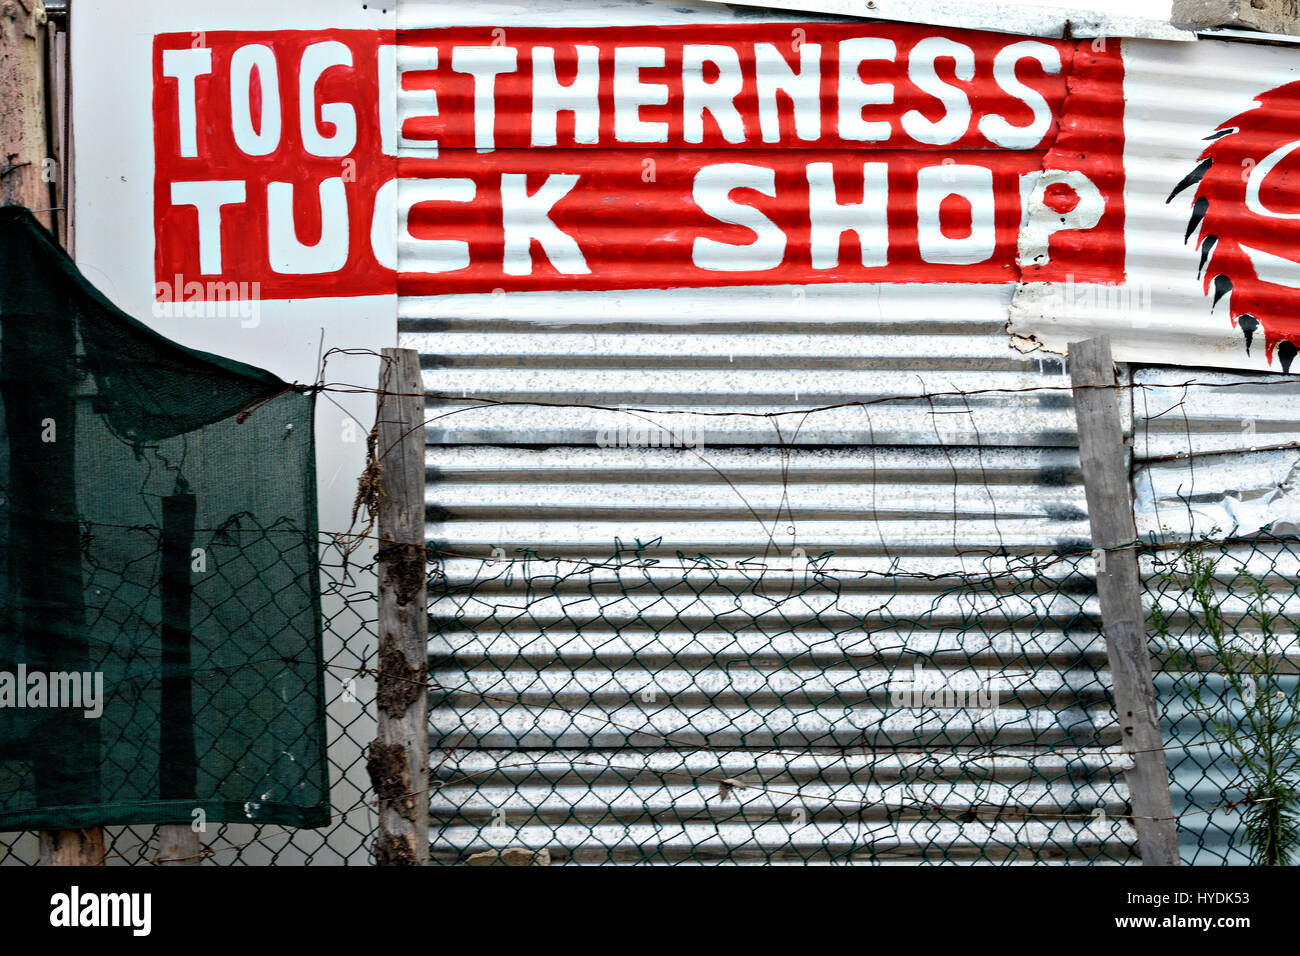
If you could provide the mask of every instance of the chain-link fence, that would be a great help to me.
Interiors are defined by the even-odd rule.
[[[364,545],[351,556],[333,535],[321,535],[321,580],[324,621],[324,673],[330,790],[330,823],[319,830],[237,823],[208,823],[198,835],[205,861],[219,865],[250,864],[369,864],[375,824],[374,806],[365,769],[365,749],[374,736],[373,680],[369,672],[375,657],[377,605],[372,547]],[[203,606],[201,587],[196,590],[200,617],[214,614],[246,621],[245,626],[274,627],[277,595],[265,587],[286,538],[302,538],[290,529],[252,527],[245,523],[215,530],[202,544],[211,567],[222,569],[224,606]],[[160,850],[154,825],[105,827],[106,864],[153,864]],[[132,601],[149,600],[147,589],[133,586],[128,573],[111,595],[90,579],[86,594],[102,598],[88,613],[120,616],[124,628],[139,617],[131,614]],[[40,859],[37,833],[0,834],[0,865],[32,865]],[[224,669],[215,662],[195,679],[210,684],[230,679],[240,668]],[[160,548],[151,538],[141,550],[156,564]],[[138,728],[123,726],[102,730],[114,734],[137,732]],[[141,572],[147,580],[157,569],[144,568]],[[224,744],[238,747],[237,739]],[[132,768],[119,768],[128,776]]]
[[[600,561],[547,561],[535,555],[504,562],[447,561],[448,579],[433,596],[433,805],[435,862],[456,863],[476,854],[527,853],[554,862],[942,862],[1127,861],[1135,838],[1126,821],[1117,733],[1108,699],[1090,556],[991,556],[964,575],[843,572],[831,553],[806,560],[724,561],[681,554],[667,560],[632,551]]]
[[[1295,586],[1300,565],[1300,539],[1260,535],[1227,539],[1210,534],[1181,544],[1150,548],[1144,560],[1147,604],[1151,612],[1149,632],[1167,756],[1184,863],[1198,865],[1295,863],[1300,803],[1300,717],[1296,677],[1300,654],[1296,636],[1300,613]]]
[[[979,555],[943,551],[905,562],[785,549],[761,559],[673,552],[653,541],[618,547],[598,560],[524,551],[484,558],[446,551],[429,554],[432,861],[436,863],[1135,863],[1136,844],[1096,594],[1096,555],[1086,540],[1052,551],[1005,547]],[[1178,543],[1170,534],[1139,543],[1148,631],[1183,859],[1188,864],[1283,862],[1295,851],[1300,753],[1296,583],[1300,578],[1300,538],[1223,537],[1213,532]],[[364,750],[375,735],[373,699],[377,609],[373,542],[322,535],[320,543],[331,814],[319,830],[237,823],[213,824],[199,836],[210,864],[369,864],[376,821]],[[196,588],[197,618],[274,618],[278,595],[268,569],[298,531],[246,523],[214,529],[198,542],[225,575],[219,604],[208,605]],[[154,863],[159,849],[153,826],[106,827],[109,864]],[[97,585],[92,567],[87,612],[135,627],[136,584],[128,567],[110,595]],[[0,835],[0,865],[37,862],[35,833]],[[142,528],[141,551],[157,558],[160,543]]]
[[[962,576],[845,573],[830,553],[804,561],[729,562],[680,554],[666,560],[631,550],[596,562],[523,555],[507,561],[469,562],[446,556],[433,589],[433,861],[710,863],[715,862],[1137,862],[1106,659],[1096,603],[1094,555],[1083,549],[1059,554],[988,557]],[[1293,542],[1271,538],[1143,548],[1145,600],[1184,861],[1192,865],[1257,861],[1261,815],[1275,802],[1279,834],[1293,821],[1297,769],[1294,641],[1281,640],[1251,677],[1264,704],[1241,705],[1245,677],[1223,648],[1260,648],[1262,602],[1277,602],[1265,634],[1296,633],[1284,611],[1297,567]],[[1192,586],[1193,555],[1209,560],[1216,573]],[[1268,766],[1251,768],[1251,754],[1274,753]]]
[[[1059,554],[985,557],[963,575],[846,572],[831,555],[760,562],[653,556],[643,547],[591,561],[525,554],[487,561],[438,554],[430,566],[433,861],[444,865],[502,857],[513,862],[998,862],[1133,863],[1136,856],[1095,596],[1094,555],[1083,549]],[[1293,593],[1300,541],[1269,537],[1144,546],[1142,564],[1151,643],[1184,863],[1246,863],[1258,858],[1269,803],[1283,805],[1274,831],[1286,834],[1298,766]],[[323,830],[221,823],[200,836],[211,864],[369,864],[376,818],[363,763],[374,729],[373,691],[376,603],[372,560],[322,540],[332,812]],[[106,827],[109,864],[149,864],[158,850],[153,826]],[[0,864],[36,863],[36,834],[0,837]],[[1251,757],[1273,752],[1262,768]]]

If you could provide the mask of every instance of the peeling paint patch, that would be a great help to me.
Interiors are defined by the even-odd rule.
[[[1044,347],[1035,335],[1023,335],[1016,333],[1011,333],[1011,344],[1013,348],[1024,353],[1031,353],[1042,351]]]
[[[1113,286],[1082,274],[1043,276],[1036,264],[1043,252],[1042,225],[1060,216],[1048,191],[1057,156],[1077,159],[1067,141],[1071,124],[1089,125],[1105,90],[1083,77],[1088,45],[1082,42],[1062,107],[1062,131],[1044,162],[1044,172],[1027,203],[1031,208],[1019,234],[1019,279],[1008,314],[1007,334],[1035,337],[1045,349],[1065,353],[1069,342],[1107,334],[1118,362],[1295,373],[1295,316],[1300,297],[1300,263],[1295,243],[1300,156],[1293,122],[1300,49],[1208,40],[1189,46],[1126,39],[1122,43],[1123,181],[1125,220],[1117,249],[1124,257],[1124,280]],[[1078,236],[1098,244],[1109,240],[1102,230],[1063,231],[1049,236],[1046,250],[1054,259],[1059,242]]]
[[[1125,171],[1122,164],[1108,162],[1095,149],[1097,142],[1124,142],[1124,71],[1121,58],[1113,55],[1119,40],[1103,38],[1079,41],[1071,59],[1055,138],[1044,156],[1042,173],[1025,186],[1017,253],[1018,283],[1009,308],[1007,329],[1014,349],[1065,351],[1062,341],[1041,336],[1036,317],[1049,316],[1063,327],[1074,314],[1094,308],[1125,308],[1114,293],[1098,293],[1095,286],[1124,288],[1125,236]],[[1098,263],[1121,263],[1120,280],[1102,270],[1073,269],[1090,254]],[[1063,276],[1053,263],[1068,256],[1073,270]]]
[[[1018,242],[1018,266],[1045,266],[1050,260],[1049,252],[1050,238],[1056,232],[1075,229],[1090,229],[1098,225],[1105,208],[1105,201],[1097,187],[1083,174],[1074,170],[1046,169],[1038,179],[1029,196],[1025,212],[1025,222],[1020,231]],[[1061,209],[1052,207],[1055,187],[1062,187],[1071,198],[1060,200]]]

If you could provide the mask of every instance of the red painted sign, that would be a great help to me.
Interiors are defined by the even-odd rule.
[[[611,289],[826,282],[1010,282],[1022,277],[1111,283],[1123,280],[1122,67],[1118,47],[891,24],[765,24],[622,29],[475,29],[174,34],[154,38],[156,280],[159,298],[189,298],[189,289],[258,287],[263,298],[577,289]],[[1022,230],[1028,204],[1038,210]]]
[[[1296,221],[1300,218],[1300,139],[1296,138],[1295,118],[1300,107],[1300,81],[1260,93],[1250,109],[1221,123],[1211,135],[1196,167],[1172,190],[1168,202],[1195,184],[1185,240],[1195,235],[1200,254],[1198,276],[1214,310],[1224,298],[1230,320],[1242,330],[1248,356],[1256,333],[1262,331],[1266,358],[1271,362],[1276,348],[1283,371],[1289,372],[1300,349],[1300,319],[1296,315],[1295,298],[1300,285]]]

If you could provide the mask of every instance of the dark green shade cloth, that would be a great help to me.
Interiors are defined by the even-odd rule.
[[[85,279],[62,249],[25,209],[0,208],[0,831],[191,821],[236,822],[318,828],[329,823],[313,430],[314,395],[257,368],[179,346],[118,310]],[[67,707],[73,673],[91,690],[102,674],[102,715],[87,716],[93,701]],[[36,708],[35,683],[62,674],[64,695]]]

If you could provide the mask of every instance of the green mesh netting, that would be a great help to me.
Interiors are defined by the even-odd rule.
[[[316,827],[329,823],[321,655],[312,396],[259,369],[179,346],[121,312],[92,287],[28,211],[0,208],[0,716],[0,831],[159,822],[236,821]]]

